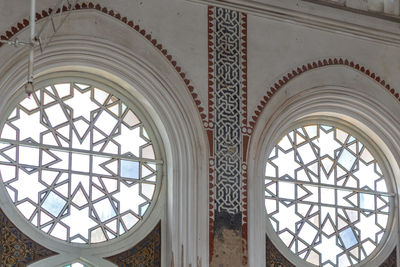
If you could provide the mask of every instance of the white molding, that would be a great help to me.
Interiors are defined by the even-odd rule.
[[[185,0],[190,2],[227,8],[243,12],[260,17],[303,26],[328,32],[337,33],[344,35],[349,35],[356,38],[377,42],[398,47],[400,46],[400,31],[398,27],[399,22],[388,21],[374,17],[334,8],[313,3],[303,2],[300,8],[295,6],[297,1],[291,1],[293,4],[287,4],[284,0],[282,4],[270,4],[269,1],[260,1],[230,0]],[[317,4],[319,12],[316,15],[315,8]],[[394,31],[388,31],[388,28],[392,29]]]
[[[105,267],[116,267],[118,266],[114,264],[109,261],[102,259],[103,258],[88,256],[90,257],[77,257],[76,255],[72,254],[60,254],[62,255],[51,256],[53,257],[46,258],[37,262],[31,263],[33,264],[28,265],[28,267],[42,267],[46,266],[63,267],[68,264],[71,263],[78,261],[82,263],[83,263],[89,267],[94,267],[98,266]]]
[[[293,124],[311,117],[332,119],[358,129],[372,140],[371,144],[381,162],[392,184],[388,186],[396,193],[397,198],[394,202],[394,215],[387,241],[381,243],[378,249],[382,249],[380,253],[371,256],[362,266],[379,266],[390,254],[398,241],[398,209],[397,202],[399,197],[400,167],[400,122],[397,117],[400,112],[400,105],[384,88],[367,76],[362,76],[357,72],[345,66],[330,66],[305,73],[300,75],[276,92],[260,115],[251,140],[249,150],[249,171],[249,190],[255,195],[249,198],[249,256],[250,266],[265,266],[265,238],[258,233],[270,233],[269,238],[278,249],[296,266],[306,266],[305,262],[290,252],[275,233],[270,223],[266,221],[266,216],[264,204],[263,177],[265,165],[265,156],[272,148],[280,136]]]
[[[301,0],[321,5],[323,5],[355,13],[362,14],[368,16],[375,17],[391,21],[395,21],[399,22],[400,18],[398,13],[396,9],[396,4],[398,7],[399,1],[400,0],[395,0],[395,3],[393,3],[393,9],[385,11],[385,6],[384,9],[380,11],[376,11],[360,9],[352,7],[349,7],[346,3],[340,4],[331,0]]]

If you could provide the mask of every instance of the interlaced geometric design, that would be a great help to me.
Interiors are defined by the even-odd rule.
[[[266,267],[296,267],[286,259],[282,254],[282,252],[277,249],[268,237],[268,235],[266,235]]]
[[[105,258],[107,260],[113,263],[117,266],[161,266],[161,222],[159,222],[149,234],[133,247],[125,251],[113,256]]]
[[[333,126],[312,124],[298,128],[286,134],[273,149],[268,157],[265,170],[265,205],[269,220],[279,237],[290,250],[299,257],[312,264],[319,266],[350,266],[360,263],[374,251],[385,235],[385,230],[390,219],[390,210],[392,198],[388,191],[384,176],[376,160],[366,146],[354,137],[339,128]]]
[[[215,96],[215,148],[216,160],[215,164],[216,174],[216,210],[219,212],[226,212],[230,214],[239,214],[241,205],[241,137],[241,78],[242,74],[241,69],[241,13],[223,8],[215,8],[215,15]]]
[[[123,234],[141,221],[153,198],[157,183],[157,176],[163,161],[156,159],[153,143],[143,123],[134,111],[116,95],[86,83],[64,82],[46,86],[36,91],[32,96],[21,101],[15,107],[2,127],[0,143],[0,169],[2,181],[11,199],[23,216],[37,228],[54,237],[68,242],[89,244],[107,241]]]
[[[35,242],[23,233],[5,216],[4,212],[0,208],[0,266],[28,266],[33,263],[42,260],[42,259],[56,255],[57,253],[46,248]]]

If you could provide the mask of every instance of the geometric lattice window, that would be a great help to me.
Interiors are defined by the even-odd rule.
[[[12,201],[27,220],[42,231],[52,236],[67,242],[89,244],[103,242],[120,236],[140,222],[151,204],[155,194],[162,162],[157,156],[156,147],[151,138],[152,134],[133,105],[122,100],[122,97],[105,86],[94,86],[89,82],[81,83],[74,80],[69,80],[59,83],[46,85],[38,89],[29,99],[25,98],[14,107],[1,128],[0,151],[0,168],[2,181]]]
[[[386,229],[391,219],[391,208],[392,196],[388,191],[387,185],[381,169],[371,152],[363,143],[342,129],[328,125],[308,124],[287,133],[278,143],[267,157],[265,169],[265,205],[269,221],[276,233],[285,245],[296,255],[307,262],[319,266],[350,266],[358,264],[372,254],[377,253],[376,249],[380,242],[386,238]]]

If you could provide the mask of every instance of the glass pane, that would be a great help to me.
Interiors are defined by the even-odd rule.
[[[45,200],[42,205],[42,207],[52,214],[55,218],[56,217],[59,215],[66,203],[66,202],[64,199],[53,192],[50,192],[50,193]]]
[[[138,179],[139,177],[139,163],[137,162],[128,161],[124,160],[121,160],[121,177],[131,178],[134,179]]]

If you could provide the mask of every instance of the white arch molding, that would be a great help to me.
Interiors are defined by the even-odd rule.
[[[108,23],[104,24],[111,29],[116,27],[130,37],[135,47],[126,47],[107,39],[71,34],[69,28],[55,38],[43,54],[39,54],[35,60],[35,78],[50,77],[55,73],[72,71],[81,73],[83,77],[96,75],[126,90],[121,94],[134,97],[142,106],[155,125],[160,135],[165,154],[166,167],[158,200],[153,209],[152,213],[138,229],[106,243],[93,245],[89,248],[74,244],[67,244],[49,237],[31,225],[17,213],[15,208],[6,197],[3,187],[0,191],[0,206],[13,223],[33,240],[61,254],[30,265],[31,267],[46,266],[58,266],[78,258],[95,266],[116,266],[101,258],[117,254],[130,248],[143,239],[154,227],[162,219],[162,266],[169,266],[173,258],[175,265],[195,265],[198,260],[204,263],[208,262],[208,216],[207,211],[208,197],[206,170],[207,143],[199,113],[182,79],[165,57],[142,36],[115,19],[96,14]],[[10,55],[0,70],[0,113],[6,114],[7,102],[17,90],[21,90],[26,75],[27,57],[25,51],[16,52],[7,48]],[[71,13],[69,20],[79,23],[72,18],[75,13]]]
[[[389,238],[378,247],[382,251],[373,257],[369,257],[361,266],[379,266],[390,254],[399,241],[399,225],[398,220],[399,208],[398,204],[400,184],[400,120],[400,105],[397,100],[375,81],[351,68],[344,66],[329,66],[304,73],[295,78],[275,93],[268,103],[258,119],[249,147],[249,190],[254,193],[249,196],[249,254],[250,266],[265,266],[265,235],[258,234],[268,232],[270,240],[295,266],[305,266],[305,262],[290,252],[276,234],[267,220],[264,204],[264,172],[266,157],[282,135],[295,124],[310,118],[315,119],[335,121],[353,130],[360,132],[370,140],[369,145],[381,161],[382,167],[386,170],[391,184],[389,185],[396,194],[394,205],[394,217],[391,227],[388,222]]]

